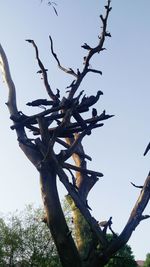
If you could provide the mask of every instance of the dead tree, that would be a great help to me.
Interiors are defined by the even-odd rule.
[[[38,73],[42,74],[43,81],[48,95],[48,99],[37,99],[26,104],[32,106],[44,106],[44,111],[28,116],[22,112],[18,111],[16,99],[16,89],[11,76],[9,66],[6,55],[1,45],[0,48],[0,61],[3,77],[8,87],[9,92],[7,105],[9,110],[12,123],[11,129],[16,131],[18,143],[23,152],[36,168],[40,175],[40,181],[42,197],[46,215],[46,221],[56,245],[62,266],[67,267],[78,267],[82,266],[89,267],[93,267],[104,266],[109,260],[120,248],[126,244],[138,224],[144,219],[150,216],[142,214],[150,198],[150,175],[148,174],[137,201],[124,228],[120,234],[116,235],[112,229],[112,217],[107,221],[99,223],[96,219],[91,216],[90,209],[88,205],[87,198],[91,189],[103,174],[100,172],[91,170],[87,168],[87,161],[92,159],[85,151],[82,145],[82,141],[85,136],[92,134],[94,129],[102,127],[104,121],[112,117],[104,111],[99,115],[93,105],[99,101],[102,94],[100,90],[94,95],[86,97],[80,89],[80,85],[85,77],[89,73],[101,75],[101,71],[90,67],[91,58],[96,54],[100,55],[104,48],[104,43],[106,38],[111,36],[107,29],[107,23],[111,7],[111,1],[108,0],[105,9],[105,15],[101,15],[102,30],[99,36],[97,45],[93,47],[86,43],[81,46],[87,53],[83,60],[83,70],[69,68],[65,68],[60,62],[53,46],[53,39],[49,37],[52,54],[59,68],[66,73],[73,76],[73,81],[68,87],[68,96],[60,99],[59,90],[55,94],[48,81],[48,73],[39,56],[38,48],[35,42],[29,39],[26,41],[33,46],[39,68]],[[56,185],[56,179],[60,179],[68,192],[68,200],[73,212],[73,220],[77,237],[76,244],[67,225],[61,206]],[[90,236],[87,250],[85,254],[86,245],[84,241],[83,232],[87,229]],[[112,230],[113,238],[110,242],[107,238],[107,229]],[[60,148],[59,154],[54,151],[58,143]],[[74,164],[71,164],[67,161],[73,156]],[[84,228],[80,223],[81,218],[85,220]],[[32,133],[32,137],[28,138],[28,129]],[[85,113],[91,115],[87,115],[87,120],[82,118]]]

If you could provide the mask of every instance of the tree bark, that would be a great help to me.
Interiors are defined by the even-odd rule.
[[[66,197],[71,209],[72,213],[75,235],[75,239],[77,246],[79,252],[83,261],[85,266],[89,266],[88,261],[89,261],[89,257],[91,257],[91,252],[95,251],[96,247],[95,242],[97,246],[97,238],[95,241],[95,236],[90,227],[83,216],[80,211],[77,207],[72,198],[68,195]],[[86,205],[87,201],[87,197],[89,192],[95,183],[96,182],[92,177],[88,178],[88,176],[80,173],[81,172],[76,172],[75,183],[76,181],[76,186],[80,195],[80,196]],[[76,166],[84,168],[86,168],[86,163],[85,159],[80,157],[78,154],[74,153],[72,156]],[[85,155],[85,153],[82,144],[78,144],[78,150],[79,154]],[[71,145],[74,140],[67,138],[66,140],[69,145]],[[77,134],[74,136],[75,140],[78,136]],[[90,265],[90,267],[94,267],[94,265]]]
[[[72,217],[74,226],[75,240],[77,247],[83,261],[87,256],[88,252],[88,248],[89,242],[90,242],[92,238],[91,235],[91,230],[88,223],[85,220],[79,209],[76,206],[74,202],[70,196],[68,195],[67,194],[66,198],[72,212]]]
[[[63,267],[78,267],[82,266],[80,257],[78,253],[77,249],[65,220],[64,214],[63,214],[60,202],[56,185],[56,174],[55,169],[50,167],[48,163],[44,163],[40,172],[40,177],[41,189],[42,197],[46,213],[47,219],[47,223],[50,230],[58,251],[59,256]]]

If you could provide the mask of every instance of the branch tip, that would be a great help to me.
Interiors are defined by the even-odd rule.
[[[140,186],[136,185],[132,182],[130,182],[132,186],[137,187],[135,188],[143,189],[143,186]]]

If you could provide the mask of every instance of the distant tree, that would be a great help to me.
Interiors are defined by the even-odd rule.
[[[1,220],[0,227],[0,231],[1,241],[0,239],[1,245],[1,258],[0,263],[2,260],[2,267],[4,263],[8,266],[14,266],[17,262],[21,255],[22,249],[22,235],[21,222],[19,218],[15,216],[11,216],[11,218],[7,218],[7,222],[2,219]]]
[[[44,267],[61,267],[55,245],[44,222],[44,213],[43,209],[39,208],[34,209],[32,205],[28,205],[22,212],[13,214],[9,214],[9,216],[0,219],[0,260],[0,266],[17,266],[18,263],[23,267],[31,267],[29,266]],[[121,248],[113,258],[109,262],[105,267],[136,267],[137,265],[134,259],[130,246],[126,245],[122,248]],[[71,210],[66,200],[65,200],[63,204],[64,210],[70,230],[75,238],[76,242],[79,242],[78,238],[78,234],[75,233],[76,230],[72,221],[73,220]],[[89,253],[89,245],[93,240],[91,235],[91,241],[87,232],[84,232],[84,242],[86,242],[86,246],[87,248],[85,253]],[[81,221],[82,229],[88,229],[85,221],[83,217]],[[110,242],[113,238],[113,235],[107,235]],[[97,251],[99,249],[97,246]]]
[[[22,238],[22,246],[23,248],[22,257],[21,261],[26,262],[28,267],[29,266],[35,266],[39,267],[41,266],[46,267],[50,266],[55,267],[53,266],[58,266],[59,261],[55,245],[54,244],[53,240],[48,230],[47,225],[43,222],[44,214],[43,210],[40,208],[34,209],[32,205],[28,205],[24,211],[23,210],[22,215],[20,219],[22,222],[22,229],[23,233]]]
[[[107,265],[104,267],[137,267],[137,264],[134,258],[134,256],[130,246],[128,245],[126,245],[120,249],[115,255],[113,258],[111,258]]]
[[[22,267],[28,267],[32,266],[41,267],[56,267],[60,266],[59,258],[57,252],[55,245],[47,227],[43,221],[44,215],[43,210],[40,208],[34,209],[32,205],[28,205],[21,213],[13,215],[11,214],[5,218],[0,220],[0,266],[17,266],[17,264],[21,264]]]
[[[144,266],[142,267],[150,267],[150,254],[149,252],[146,256],[146,261],[145,259]]]
[[[4,246],[5,238],[6,226],[4,221],[1,217],[0,220],[0,267],[5,266],[6,263],[5,258],[5,253]]]
[[[61,98],[58,89],[53,90],[48,80],[48,71],[40,59],[38,48],[34,40],[29,39],[25,40],[34,47],[39,69],[38,73],[42,75],[42,79],[49,99],[37,99],[26,104],[29,106],[44,106],[45,110],[29,116],[18,110],[16,99],[16,89],[11,76],[7,57],[1,45],[0,48],[0,65],[2,69],[2,73],[9,90],[7,105],[10,113],[10,117],[13,122],[11,129],[16,131],[19,146],[38,171],[40,175],[40,182],[43,202],[46,216],[45,220],[50,231],[57,249],[60,260],[63,267],[92,267],[105,266],[108,262],[128,241],[135,229],[141,221],[150,217],[149,215],[142,215],[150,198],[150,174],[148,174],[137,201],[122,232],[118,235],[115,235],[112,229],[112,220],[111,216],[104,224],[98,222],[91,214],[87,199],[91,189],[103,174],[95,170],[91,170],[87,168],[87,161],[92,159],[86,154],[85,149],[82,144],[83,139],[91,134],[96,128],[100,128],[104,125],[104,121],[112,117],[112,115],[108,115],[105,110],[100,115],[93,106],[101,99],[102,92],[100,90],[94,95],[87,96],[80,90],[80,86],[84,79],[89,73],[95,75],[102,75],[101,70],[95,69],[93,59],[96,54],[100,55],[105,49],[104,45],[106,38],[111,37],[111,35],[107,28],[108,19],[111,9],[111,1],[108,0],[105,6],[105,14],[100,16],[102,25],[96,46],[85,43],[82,46],[85,52],[81,69],[66,68],[60,62],[57,55],[54,50],[53,41],[49,36],[51,52],[59,68],[67,74],[73,77],[72,81],[67,87],[67,91],[68,95]],[[61,205],[58,192],[57,183],[58,177],[68,192],[68,202],[71,208],[75,233],[75,239],[67,224]],[[109,229],[113,233],[114,238],[110,241],[107,235]],[[74,161],[74,165],[69,162],[72,157]],[[40,233],[38,235],[39,244],[41,241]],[[42,250],[40,243],[40,247],[38,251]]]

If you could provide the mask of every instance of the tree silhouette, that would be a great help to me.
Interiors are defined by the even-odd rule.
[[[40,58],[38,48],[34,40],[28,39],[26,41],[33,46],[39,68],[47,93],[49,99],[37,99],[28,103],[29,106],[44,106],[44,110],[31,116],[25,115],[22,111],[18,111],[16,99],[16,89],[10,73],[8,61],[2,46],[0,46],[0,62],[3,76],[9,90],[7,105],[10,113],[10,117],[13,122],[11,129],[16,131],[18,143],[23,152],[36,168],[40,175],[40,182],[43,202],[45,210],[45,220],[50,230],[59,254],[60,260],[63,266],[67,267],[74,266],[78,267],[82,266],[89,267],[104,266],[117,251],[126,244],[138,224],[144,219],[149,218],[149,215],[143,215],[143,212],[149,200],[150,194],[150,175],[148,174],[137,201],[122,232],[117,236],[112,229],[112,218],[105,222],[100,223],[91,215],[87,200],[88,195],[91,189],[103,174],[98,171],[94,171],[87,168],[87,161],[92,158],[85,153],[85,149],[82,144],[84,137],[92,134],[93,130],[97,128],[101,128],[104,124],[103,122],[113,116],[107,114],[105,110],[99,115],[93,105],[99,101],[103,93],[99,91],[94,95],[86,96],[80,90],[80,86],[85,77],[90,73],[101,75],[102,71],[91,67],[91,60],[95,54],[101,54],[105,48],[104,43],[106,38],[111,37],[110,33],[107,29],[107,22],[111,9],[111,1],[109,0],[105,6],[105,15],[100,15],[102,25],[97,45],[94,48],[85,42],[82,46],[87,55],[83,58],[83,68],[75,70],[71,68],[67,68],[62,65],[55,51],[52,38],[50,35],[51,52],[59,68],[66,73],[73,76],[73,80],[67,87],[68,96],[60,98],[59,91],[54,92],[48,80],[48,73]],[[75,242],[66,222],[64,214],[61,207],[56,182],[58,177],[68,192],[67,198],[73,213],[73,221],[75,229],[76,239]],[[110,242],[107,237],[107,231],[108,229],[112,232],[113,238]],[[70,158],[73,158],[74,164],[70,163]],[[83,114],[86,114],[86,119],[83,118]],[[87,239],[85,243],[85,231]],[[28,136],[28,129],[30,133]],[[60,149],[58,154],[58,148]]]

